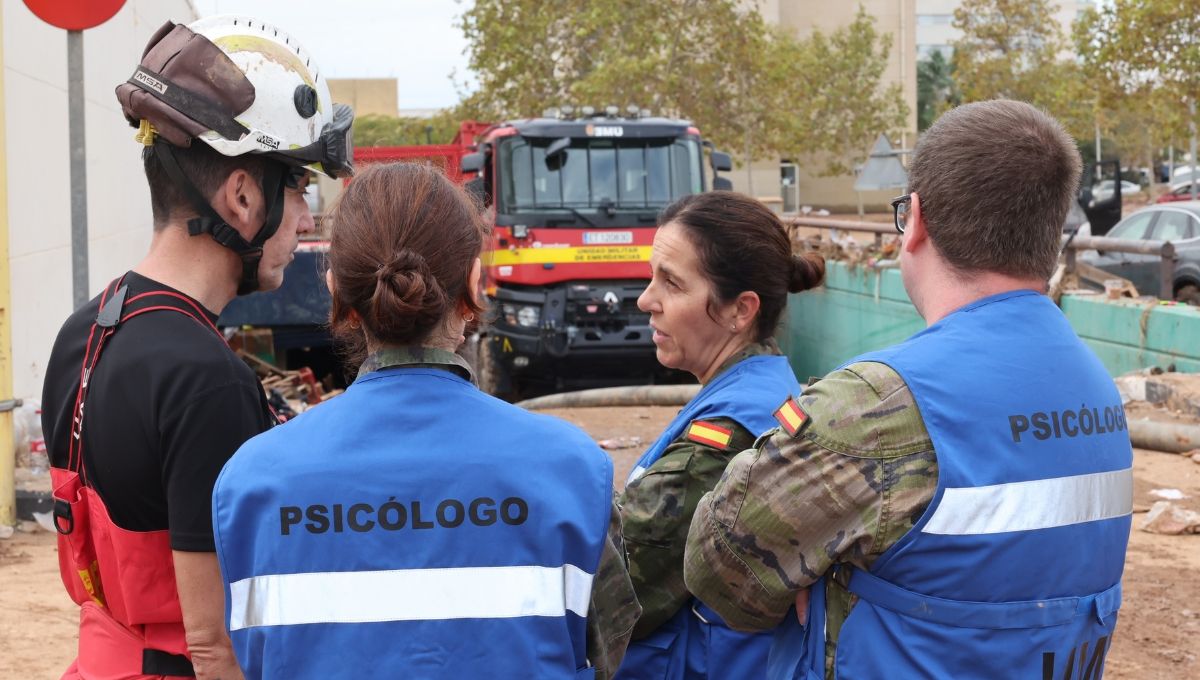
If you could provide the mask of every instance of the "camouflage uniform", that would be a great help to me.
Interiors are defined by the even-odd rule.
[[[629,577],[622,537],[621,516],[617,509],[615,490],[608,533],[594,579],[587,620],[587,655],[596,671],[596,679],[610,679],[619,666],[629,642],[633,627],[641,611]],[[374,371],[397,367],[414,368],[432,368],[446,370],[475,382],[473,370],[464,358],[452,352],[429,347],[408,346],[385,348],[370,354],[359,369],[358,376]]]
[[[937,486],[937,468],[932,443],[910,391],[896,372],[881,363],[861,362],[835,372],[808,388],[798,401],[810,418],[794,437],[780,428],[763,435],[753,449],[736,455],[713,492],[705,496],[697,510],[687,541],[685,579],[688,588],[736,629],[763,630],[776,626],[793,606],[798,592],[841,563],[865,569],[910,530],[931,502]],[[856,599],[847,592],[843,571],[827,580],[826,674],[830,679],[839,631]]]
[[[711,418],[704,421],[732,431],[731,442],[724,450],[689,440],[686,430],[666,448],[661,457],[641,476],[626,487],[620,503],[631,578],[644,612],[634,630],[633,639],[645,638],[670,619],[692,596],[684,582],[682,566],[689,524],[701,498],[715,486],[729,462],[737,452],[750,447],[758,433],[751,433],[734,420],[726,418]],[[713,378],[743,360],[752,356],[781,354],[772,340],[765,344],[749,345],[723,363]]]

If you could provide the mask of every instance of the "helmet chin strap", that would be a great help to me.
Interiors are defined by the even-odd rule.
[[[235,252],[242,261],[242,271],[237,290],[237,295],[246,295],[259,289],[258,271],[263,252],[263,246],[276,232],[282,219],[286,169],[282,163],[274,161],[265,163],[261,185],[266,209],[266,219],[252,240],[248,241],[219,215],[178,164],[173,147],[167,142],[156,140],[154,144],[156,155],[173,182],[184,191],[198,216],[188,221],[188,234],[194,236],[207,233],[219,244]]]

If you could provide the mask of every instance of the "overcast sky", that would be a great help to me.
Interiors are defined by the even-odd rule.
[[[296,37],[315,58],[326,75],[333,78],[373,77],[395,77],[398,82],[399,109],[442,108],[458,102],[454,81],[468,80],[467,59],[463,52],[467,44],[455,24],[470,0],[270,0],[191,0],[201,17],[217,14],[237,14],[256,17],[277,25]]]

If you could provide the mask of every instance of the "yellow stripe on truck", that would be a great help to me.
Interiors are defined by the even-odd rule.
[[[495,250],[484,254],[484,264],[491,266],[556,263],[554,264],[577,263],[618,262],[649,262],[652,248],[650,245],[640,246],[631,246],[596,246],[541,248],[524,248]]]

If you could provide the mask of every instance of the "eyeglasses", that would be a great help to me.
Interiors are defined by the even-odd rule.
[[[902,234],[904,233],[907,216],[910,210],[911,200],[911,194],[908,194],[895,198],[890,203],[893,209],[894,217],[894,225],[898,233]]]

